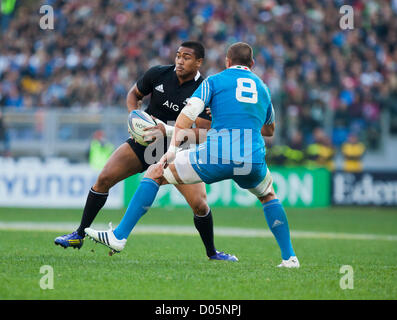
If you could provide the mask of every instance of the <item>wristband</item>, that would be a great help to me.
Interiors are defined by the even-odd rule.
[[[166,132],[166,136],[168,137],[172,137],[172,136],[174,132],[175,128],[174,126],[169,126],[171,125],[164,124]]]

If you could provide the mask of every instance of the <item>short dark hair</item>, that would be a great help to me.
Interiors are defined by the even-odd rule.
[[[201,43],[197,41],[186,41],[182,43],[181,46],[182,47],[190,48],[194,50],[194,52],[196,59],[204,58],[205,56],[205,49],[202,43]]]
[[[229,58],[234,65],[241,65],[245,66],[250,67],[253,61],[253,51],[251,46],[246,43],[242,42],[238,42],[233,44],[228,48],[227,53],[227,58]]]

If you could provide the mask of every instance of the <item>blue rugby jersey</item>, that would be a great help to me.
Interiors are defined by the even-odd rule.
[[[225,70],[204,80],[194,93],[192,97],[196,97],[204,101],[205,105],[210,107],[212,118],[212,124],[207,136],[207,148],[209,147],[209,158],[215,158],[240,162],[261,163],[265,161],[265,144],[261,133],[261,129],[264,124],[270,124],[274,122],[274,110],[271,101],[270,93],[268,88],[261,79],[246,67],[242,66],[233,66]]]

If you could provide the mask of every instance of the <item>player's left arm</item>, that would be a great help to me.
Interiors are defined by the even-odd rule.
[[[176,148],[183,142],[187,140],[187,139],[192,140],[194,139],[196,143],[204,138],[199,137],[205,137],[207,132],[208,124],[210,128],[210,121],[199,118],[198,119],[198,115],[204,110],[204,101],[196,97],[192,97],[189,101],[187,105],[183,108],[177,119],[175,124],[174,133],[171,139],[171,143],[170,147],[172,151],[172,145]],[[193,122],[201,127],[192,128]]]
[[[175,124],[174,131],[172,136],[170,145],[167,151],[159,161],[163,165],[169,163],[174,160],[177,151],[180,144],[190,138],[196,134],[191,128],[197,117],[204,108],[204,103],[201,99],[197,98],[191,98],[188,104],[183,108],[181,113],[178,116]]]
[[[275,122],[272,122],[274,123],[267,125],[268,124],[264,124],[261,130],[261,132],[262,136],[267,137],[272,137],[274,135],[275,127]]]
[[[197,144],[204,142],[206,139],[207,132],[211,127],[211,120],[208,120],[209,117],[203,112],[196,118],[195,122],[195,128],[187,129],[183,132],[187,135],[185,136],[184,141],[190,140],[193,144],[193,142]],[[172,137],[176,127],[165,124],[163,121],[152,116],[157,125],[153,127],[146,128],[143,130],[147,132],[144,133],[144,140],[150,142],[154,142],[156,138],[161,136]],[[158,133],[160,130],[161,134]]]
[[[211,120],[209,120],[203,117],[200,116],[196,118],[195,125],[197,127],[192,129],[195,135],[196,139],[196,143],[199,144],[205,141],[206,139],[207,133],[208,131],[211,127]]]
[[[206,138],[206,131],[210,129],[211,125],[210,118],[203,109],[210,104],[213,92],[211,77],[204,80],[189,99],[188,103],[182,110],[176,121],[174,134],[171,142],[171,146],[173,145],[177,147],[183,140],[185,136],[191,135],[193,130],[196,139],[196,143]],[[188,130],[195,121],[196,125],[196,128]],[[199,129],[207,129],[205,131]]]
[[[268,107],[267,108],[267,112],[265,122],[261,129],[261,132],[262,136],[267,137],[271,137],[274,135],[275,127],[275,113],[273,105],[271,101],[270,93],[267,87],[265,87],[266,94],[269,101]]]
[[[186,141],[186,137],[191,137],[194,132],[191,128],[196,121],[199,115],[204,111],[205,105],[209,105],[212,96],[212,92],[211,88],[210,83],[206,78],[197,89],[189,100],[186,106],[182,110],[178,116],[175,125],[174,131],[172,136],[170,145],[166,154],[162,158],[160,162],[164,164],[173,160],[180,144],[185,141]]]

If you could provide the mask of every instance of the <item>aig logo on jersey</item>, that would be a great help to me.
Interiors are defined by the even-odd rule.
[[[169,102],[169,100],[168,100],[162,104],[164,105],[162,106],[166,106],[168,108],[172,109],[174,111],[178,112],[180,109],[179,105],[172,103],[174,102]],[[183,106],[185,106],[186,105],[189,98],[188,98],[183,102]]]

